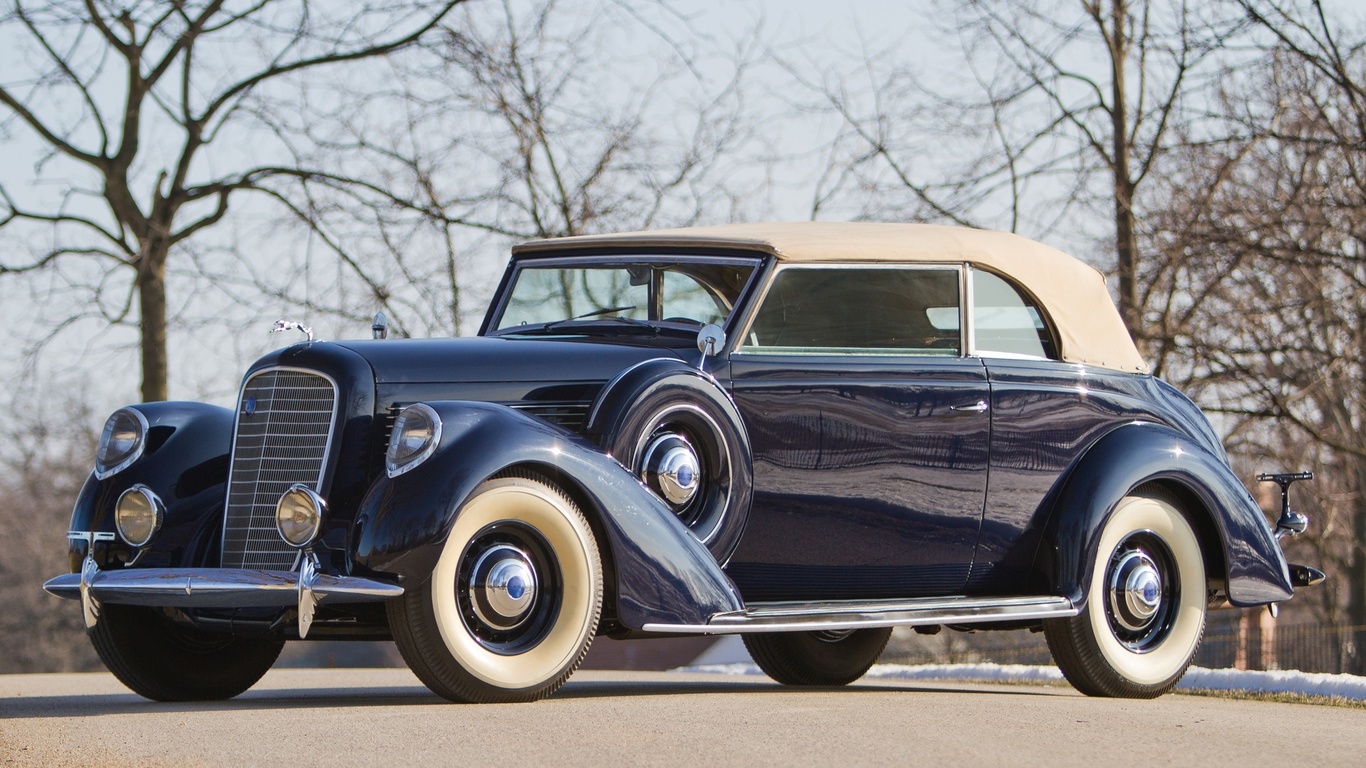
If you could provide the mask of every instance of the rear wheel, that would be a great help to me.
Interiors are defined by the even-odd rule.
[[[456,702],[518,702],[544,698],[561,686],[581,663],[595,634],[602,602],[602,572],[598,549],[589,524],[577,506],[561,492],[538,477],[523,473],[494,478],[482,484],[460,510],[429,582],[388,603],[389,623],[399,649],[410,668],[433,692]]]
[[[1075,617],[1045,621],[1045,633],[1055,661],[1071,684],[1086,695],[1131,698],[1153,698],[1169,692],[1188,669],[1202,637],[1207,604],[1205,567],[1197,536],[1181,512],[1169,501],[1151,496],[1132,496],[1122,499],[1101,534],[1084,612]]]
[[[193,701],[230,699],[250,688],[271,668],[283,648],[283,639],[244,637],[204,632],[176,624],[152,608],[106,604],[101,607],[99,621],[88,633],[94,647],[107,668],[132,691],[146,698],[159,701]]]
[[[883,652],[892,632],[891,627],[853,630],[761,633],[743,635],[744,643],[756,663],[770,677],[781,684],[803,686],[829,686],[846,685],[863,676]]]

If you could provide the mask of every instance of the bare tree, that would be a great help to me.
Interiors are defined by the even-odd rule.
[[[0,426],[0,496],[7,500],[0,510],[0,539],[7,543],[0,557],[0,598],[6,609],[0,612],[0,636],[4,636],[6,653],[0,659],[0,673],[47,671],[89,671],[102,668],[83,632],[80,616],[41,589],[42,580],[70,570],[64,538],[72,502],[88,476],[96,435],[82,427],[91,416],[78,387],[70,387],[65,395],[16,389],[29,394],[22,397],[11,394],[6,403],[7,417]]]
[[[1205,88],[1211,58],[1246,22],[1199,11],[1180,0],[1060,0],[1040,4],[1023,0],[972,0],[946,10],[963,45],[961,61],[969,76],[947,87],[925,85],[910,61],[886,70],[877,63],[884,56],[869,57],[860,76],[872,81],[871,95],[861,99],[844,78],[811,83],[847,126],[837,141],[848,149],[833,156],[843,168],[831,183],[884,194],[900,189],[910,193],[909,216],[1004,228],[1045,237],[1066,226],[1097,235],[1084,221],[1106,207],[1119,287],[1118,304],[1128,327],[1142,346],[1147,337],[1136,271],[1141,260],[1140,191],[1173,140],[1173,127],[1187,118],[1191,91]]]
[[[288,271],[303,276],[278,293],[285,302],[356,323],[381,305],[399,332],[411,335],[460,333],[481,309],[480,293],[492,285],[510,240],[682,224],[737,217],[764,181],[762,172],[745,173],[757,131],[746,100],[747,75],[762,55],[754,31],[741,31],[732,42],[705,38],[683,17],[660,5],[621,0],[569,5],[551,0],[524,3],[507,1],[467,5],[422,44],[424,59],[393,65],[392,88],[366,111],[386,118],[353,122],[336,134],[309,140],[343,162],[380,157],[388,189],[401,189],[407,207],[370,196],[368,191],[311,180],[290,188],[280,199],[311,227],[312,248],[296,251]],[[347,176],[374,171],[373,165],[347,169]],[[257,286],[279,291],[263,280]]]
[[[29,243],[26,256],[5,255],[0,274],[59,269],[76,260],[88,299],[108,323],[137,325],[140,334],[142,398],[149,401],[167,398],[168,263],[220,223],[239,194],[258,190],[277,195],[283,185],[310,181],[385,195],[374,179],[334,175],[326,168],[293,162],[288,143],[260,122],[259,100],[307,76],[395,54],[430,36],[459,0],[372,5],[360,3],[237,3],[215,0],[170,3],[54,2],[14,2],[0,14],[0,33],[12,52],[0,75],[0,126],[40,147],[32,180],[59,184],[63,191],[52,198],[0,186],[0,231]],[[122,299],[103,300],[110,290],[127,292]]]
[[[1316,515],[1315,533],[1294,545],[1306,561],[1324,564],[1333,581],[1314,595],[1322,619],[1356,631],[1341,652],[1349,670],[1366,671],[1366,411],[1366,231],[1366,80],[1366,31],[1338,25],[1317,1],[1291,5],[1247,1],[1241,5],[1256,25],[1264,54],[1262,66],[1228,75],[1220,110],[1226,117],[1225,140],[1187,145],[1184,162],[1163,185],[1166,202],[1150,219],[1155,257],[1148,277],[1176,372],[1228,417],[1231,450],[1248,462],[1315,469],[1319,478],[1296,493]]]

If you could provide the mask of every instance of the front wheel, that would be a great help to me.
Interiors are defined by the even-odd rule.
[[[534,701],[549,695],[562,685],[582,661],[595,634],[602,603],[602,569],[595,539],[585,516],[567,496],[538,477],[521,472],[483,482],[460,510],[429,582],[387,603],[389,620],[397,646],[411,670],[430,690],[452,701],[478,703]]]
[[[1186,518],[1167,500],[1146,496],[1129,496],[1121,500],[1101,533],[1084,612],[1072,618],[1045,620],[1044,629],[1051,653],[1067,680],[1086,695],[1131,698],[1153,698],[1169,692],[1184,674],[1193,659],[1203,633],[1207,603],[1206,571],[1198,539]]]
[[[755,662],[770,677],[781,684],[803,686],[832,686],[845,685],[863,676],[882,653],[892,633],[891,627],[853,630],[761,633],[743,635],[743,641]]]
[[[176,624],[153,608],[107,604],[102,606],[98,624],[87,632],[94,647],[107,668],[132,691],[146,698],[158,701],[200,701],[229,699],[250,688],[272,667],[283,647],[283,639],[243,637],[204,632]]]

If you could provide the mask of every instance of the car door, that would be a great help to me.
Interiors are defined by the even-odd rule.
[[[731,391],[746,421],[754,457],[754,498],[745,534],[726,569],[747,601],[888,598],[951,594],[961,591],[969,575],[983,509],[990,429],[988,381],[982,361],[962,356],[961,311],[964,293],[961,266],[792,266],[779,268],[730,359]]]

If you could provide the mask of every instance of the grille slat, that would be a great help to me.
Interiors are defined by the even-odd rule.
[[[586,425],[590,403],[519,403],[512,406],[516,409],[557,425],[571,432],[581,432]]]
[[[283,570],[292,568],[298,553],[280,538],[273,519],[277,500],[294,484],[302,484],[320,492],[331,440],[338,394],[332,381],[316,373],[290,369],[271,369],[254,374],[245,385],[238,406],[238,416],[227,495],[222,562],[225,568],[254,568]],[[255,408],[250,416],[243,404],[254,397]]]

